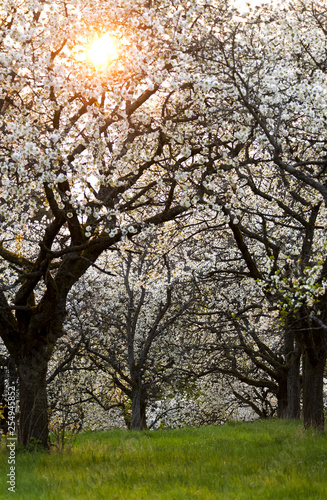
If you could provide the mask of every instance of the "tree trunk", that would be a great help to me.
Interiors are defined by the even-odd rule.
[[[296,347],[292,353],[290,353],[289,366],[287,376],[287,419],[300,419],[300,404],[301,390],[300,373],[301,355],[301,351],[300,347],[296,342]]]
[[[303,409],[304,427],[307,428],[312,427],[320,430],[324,430],[324,413],[323,388],[324,368],[325,370],[327,352],[326,345],[326,341],[324,337],[324,332],[318,331],[312,335],[314,343],[314,346],[305,349],[303,357]]]
[[[292,419],[300,419],[300,399],[301,395],[300,372],[301,354],[302,350],[299,342],[297,339],[294,318],[290,317],[286,319],[284,339],[284,352],[286,360],[287,376],[286,375],[287,391],[287,409],[285,418]]]
[[[277,417],[281,419],[285,419],[288,418],[288,398],[287,385],[287,381],[286,377],[284,377],[278,380],[278,390],[276,395],[277,397]]]
[[[133,389],[132,398],[132,413],[131,430],[143,430],[147,428],[146,419],[146,404],[144,395],[144,391],[139,387],[137,387]]]
[[[48,428],[49,424],[46,381],[47,369],[47,362],[40,356],[29,356],[17,362],[17,368],[19,380],[20,412],[18,435],[18,442],[25,446],[32,444],[38,444],[46,448],[48,447]]]

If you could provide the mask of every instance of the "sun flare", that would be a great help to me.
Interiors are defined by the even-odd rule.
[[[99,38],[95,39],[91,44],[87,52],[87,58],[92,62],[94,66],[99,67],[104,67],[111,61],[117,58],[118,55],[114,40],[108,34],[104,34]]]

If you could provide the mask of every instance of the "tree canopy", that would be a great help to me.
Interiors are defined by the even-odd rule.
[[[289,356],[299,343],[303,357],[304,419],[307,426],[323,427],[323,375],[327,357],[326,336],[326,188],[325,96],[326,92],[326,5],[312,0],[298,0],[280,5],[265,5],[241,14],[227,2],[192,0],[188,2],[159,0],[117,1],[20,1],[1,1],[0,112],[0,217],[1,231],[0,254],[2,269],[0,299],[1,337],[17,368],[20,390],[19,440],[26,445],[34,438],[47,446],[48,427],[46,373],[57,340],[64,334],[63,326],[67,312],[67,296],[76,283],[104,252],[117,249],[120,243],[152,232],[156,226],[175,220],[177,231],[185,217],[201,217],[209,232],[212,216],[225,235],[229,255],[220,271],[245,278],[261,293],[263,307],[277,312]],[[92,58],[90,50],[94,41],[107,37],[115,51],[100,64]]]

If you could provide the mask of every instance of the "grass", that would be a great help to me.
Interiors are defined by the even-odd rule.
[[[8,470],[7,450],[3,446],[0,455],[0,499],[15,498],[25,500],[98,500],[103,499],[131,500],[156,499],[165,500],[198,499],[240,500],[247,499],[299,500],[306,499],[318,500],[327,498],[327,433],[303,432],[299,422],[281,421],[259,421],[251,423],[232,423],[217,427],[189,428],[179,430],[134,432],[114,431],[81,434],[76,437],[71,450],[62,452],[16,452],[16,493],[8,492],[6,483]]]

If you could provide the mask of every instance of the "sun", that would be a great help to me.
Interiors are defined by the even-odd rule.
[[[94,66],[99,68],[107,66],[107,64],[118,57],[118,53],[113,38],[109,34],[105,34],[93,40],[87,52],[87,58]]]

